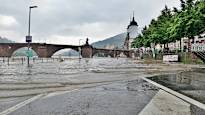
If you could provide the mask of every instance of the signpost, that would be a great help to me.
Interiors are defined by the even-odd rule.
[[[29,9],[29,20],[28,31],[28,35],[26,37],[26,41],[28,44],[28,49],[26,53],[27,55],[28,63],[27,61],[28,65],[29,68],[29,57],[32,57],[32,51],[31,54],[29,48],[30,50],[30,44],[32,41],[32,36],[30,34],[30,27],[31,23],[30,25],[31,19],[31,9],[33,8],[37,8],[37,6],[30,6]]]
[[[33,57],[33,53],[32,50],[27,50],[26,54],[28,58],[29,57]]]
[[[27,43],[31,43],[32,41],[32,36],[26,36],[26,41]]]

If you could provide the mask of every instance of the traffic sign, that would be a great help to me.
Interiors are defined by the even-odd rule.
[[[26,36],[26,42],[30,43],[31,41],[32,43],[32,36]]]
[[[27,50],[26,53],[27,57],[33,57],[33,53],[32,50]]]

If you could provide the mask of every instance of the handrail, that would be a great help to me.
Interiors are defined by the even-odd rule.
[[[191,49],[194,53],[195,52],[205,51],[205,44],[195,43],[196,44],[192,44]]]

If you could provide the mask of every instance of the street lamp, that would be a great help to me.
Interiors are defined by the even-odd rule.
[[[31,21],[31,9],[33,8],[37,8],[37,6],[30,6],[29,9],[29,18],[28,31],[28,35],[26,37],[26,41],[28,44],[28,49],[27,56],[27,60],[28,62],[27,63],[29,68],[29,52],[30,44],[32,41],[32,36],[30,34],[30,27],[31,23],[30,25]]]
[[[80,44],[81,40],[82,40],[84,39],[79,39],[79,61],[81,58],[80,54],[81,56],[81,49]]]

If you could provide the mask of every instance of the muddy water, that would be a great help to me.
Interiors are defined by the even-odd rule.
[[[159,89],[139,78],[142,77],[148,73],[154,73],[162,71],[167,72],[166,68],[172,72],[178,72],[177,66],[172,67],[165,65],[159,69],[160,65],[144,64],[136,63],[135,60],[119,58],[120,59],[104,58],[82,59],[80,60],[76,58],[72,59],[67,58],[63,61],[48,59],[31,61],[31,66],[27,68],[26,61],[22,64],[21,60],[14,61],[10,60],[9,63],[0,61],[0,112],[4,111],[16,105],[41,94],[44,96],[24,106],[9,113],[9,115],[66,115],[64,114],[73,115],[127,115],[136,115],[145,107],[157,92]],[[203,102],[204,98],[204,81],[203,74],[204,70],[197,69],[189,73],[183,72],[179,74],[168,75],[153,77],[153,80],[161,83],[166,86],[175,88],[175,90],[191,95],[196,96],[200,95]],[[198,114],[198,108],[193,110],[197,110]]]
[[[61,91],[69,91],[74,89],[78,89],[82,90],[73,97],[78,97],[83,103],[87,103],[80,99],[84,97],[89,98],[96,95],[106,94],[101,92],[111,92],[107,97],[105,96],[104,102],[96,99],[96,103],[100,102],[100,103],[109,105],[110,101],[110,96],[112,97],[119,96],[119,93],[125,93],[125,95],[118,98],[123,98],[127,104],[121,106],[128,106],[127,110],[120,110],[126,112],[134,114],[138,113],[149,101],[156,92],[156,90],[150,90],[150,93],[144,92],[145,89],[143,88],[136,89],[136,86],[133,86],[130,89],[130,84],[134,84],[131,82],[129,83],[128,81],[132,81],[137,79],[148,69],[152,69],[152,65],[136,64],[133,60],[127,59],[96,58],[90,59],[81,59],[79,62],[79,59],[66,59],[65,61],[61,62],[57,60],[49,59],[40,60],[31,61],[31,66],[27,68],[26,61],[22,64],[21,60],[9,60],[9,66],[7,62],[0,61],[0,112],[5,110],[17,104],[33,97],[40,94],[49,94],[53,92],[57,93]],[[90,91],[88,90],[84,91],[83,88],[102,86],[99,91],[99,88],[93,89],[96,94],[91,94],[94,92],[86,93]],[[112,105],[116,105],[122,100],[116,98],[116,104],[114,101]],[[75,111],[76,107],[71,107],[70,111],[74,111],[73,113],[79,113]],[[39,110],[35,110],[38,114],[46,114],[45,111],[43,113]],[[136,99],[136,95],[144,97],[143,99]],[[138,102],[142,104],[138,106],[137,112],[135,107]],[[55,105],[56,103],[50,100],[46,101]],[[61,96],[60,99],[52,99],[57,101],[60,100],[64,101]],[[98,112],[100,107],[99,105],[95,112]],[[114,84],[109,87],[104,85]],[[28,114],[27,112],[33,113],[29,110],[24,114]],[[134,95],[129,93],[135,91]],[[19,114],[23,114],[22,111],[20,110]],[[67,107],[69,103],[63,105]],[[108,110],[105,106],[104,111]],[[137,93],[136,90],[139,90],[140,93]],[[52,113],[52,110],[46,110]],[[60,112],[64,113],[65,109]],[[77,104],[77,100],[73,102]],[[133,103],[127,103],[133,101]],[[115,83],[118,87],[116,88]],[[103,98],[101,97],[95,97],[98,98]],[[70,106],[75,106],[71,104]],[[132,108],[128,111],[130,107]],[[39,107],[41,108],[40,103]],[[135,82],[133,83],[137,85]],[[32,108],[35,109],[36,107]]]
[[[116,80],[115,77],[110,77],[109,74],[118,76],[120,72],[125,74],[130,71],[136,66],[130,60],[124,59],[118,59],[120,60],[112,59],[81,59],[80,61],[77,59],[69,59],[65,61],[61,62],[54,60],[48,60],[37,60],[34,62],[31,61],[31,67],[28,68],[26,64],[22,65],[21,61],[10,61],[8,67],[7,63],[0,63],[0,98],[31,95],[35,94],[42,93],[49,91],[63,90],[63,88],[69,87],[72,85],[77,85],[89,83],[95,83],[106,82]],[[107,76],[103,77],[96,76],[96,74],[104,76],[104,74],[108,74]],[[120,71],[124,69],[126,71]],[[109,79],[106,78],[109,77]]]

